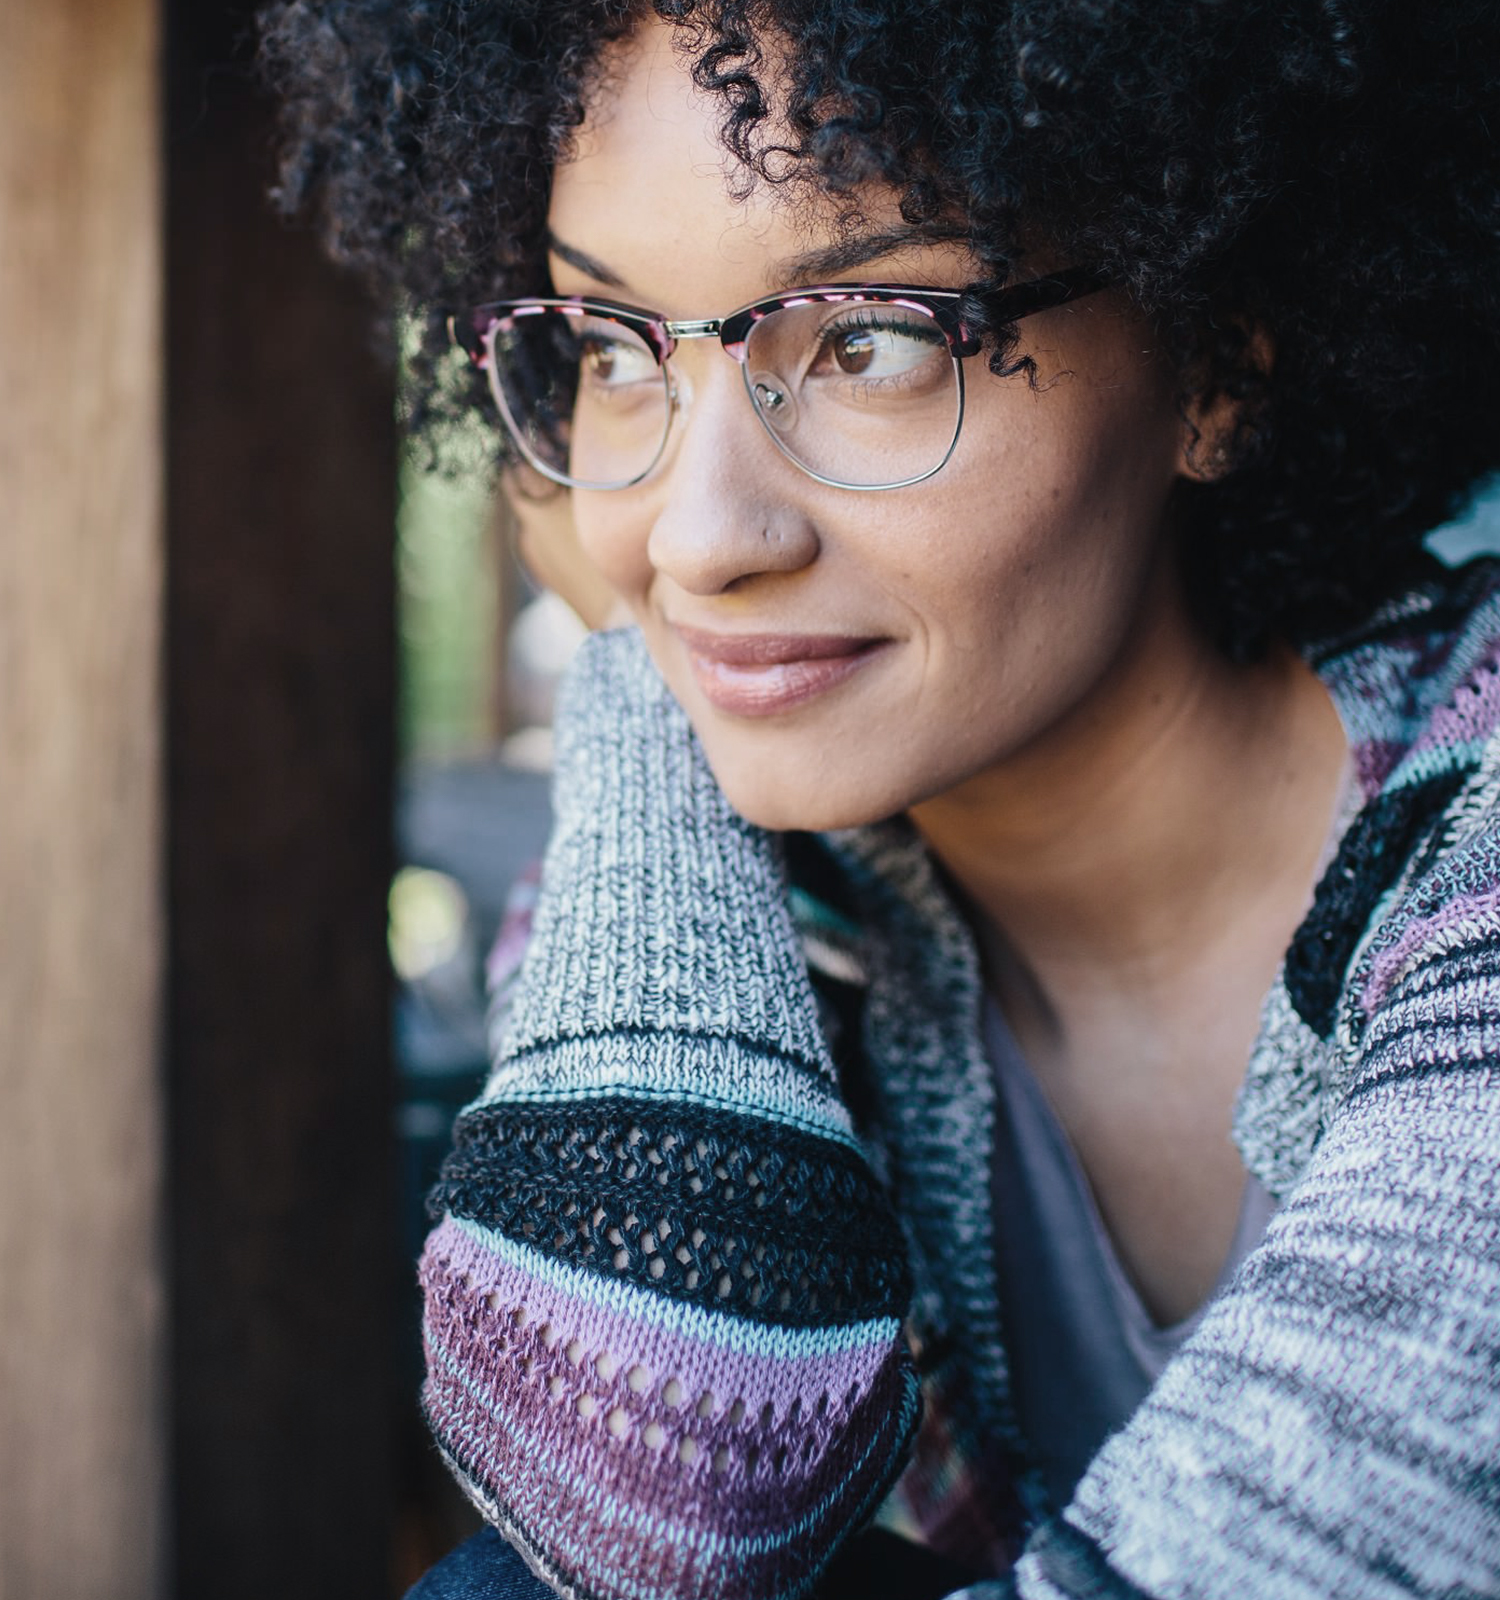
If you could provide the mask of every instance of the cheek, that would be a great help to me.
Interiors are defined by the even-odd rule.
[[[648,556],[649,524],[638,508],[631,505],[629,491],[615,491],[608,494],[575,490],[573,513],[579,546],[610,587],[633,607],[643,600],[650,586],[652,571]]]
[[[924,718],[943,725],[957,752],[1001,733],[1024,736],[1047,721],[1058,703],[1078,697],[1108,665],[1140,612],[1166,546],[1163,515],[1172,480],[1171,458],[1153,435],[1121,441],[1115,431],[1079,429],[1064,435],[1068,448],[1058,448],[1058,434],[1028,437],[1023,425],[965,463],[964,475],[951,479],[918,538],[906,532],[904,568],[913,576],[903,592],[915,615],[925,662],[920,684]]]
[[[883,567],[884,587],[893,600],[906,607],[934,666],[949,658],[971,658],[1057,631],[1075,611],[1077,597],[1095,587],[1096,569],[1106,561],[1101,539],[1088,537],[1082,508],[1070,497],[1015,474],[980,469],[955,476],[924,510],[923,516],[891,531]]]

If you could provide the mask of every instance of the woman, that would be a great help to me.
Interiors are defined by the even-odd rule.
[[[1485,120],[1500,58],[1494,11],[1290,0],[1270,6],[707,4],[300,4],[274,14],[268,48],[289,105],[288,203],[317,191],[333,249],[433,316],[418,361],[422,424],[442,420],[442,313],[504,421],[508,456],[568,491],[578,540],[634,623],[590,642],[560,714],[556,828],[525,966],[498,998],[495,1072],[459,1124],[426,1257],[429,1417],[464,1486],[549,1586],[566,1595],[1396,1596],[1500,1591],[1499,835],[1493,733],[1500,714],[1500,591],[1489,567],[1443,572],[1420,543],[1500,460],[1500,162]],[[491,1536],[436,1569],[422,1594],[528,1593],[518,1561]],[[855,1533],[875,1512],[909,1547]]]

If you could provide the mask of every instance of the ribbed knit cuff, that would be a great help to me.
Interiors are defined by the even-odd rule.
[[[690,725],[658,674],[637,631],[595,635],[586,642],[565,684],[558,709],[554,831],[544,863],[542,891],[518,995],[499,1042],[498,1069],[487,1096],[502,1096],[528,1074],[528,1058],[540,1047],[576,1041],[568,1056],[580,1088],[600,1071],[610,1072],[609,1089],[719,1096],[740,1110],[793,1118],[804,1127],[848,1140],[850,1121],[839,1100],[799,944],[785,904],[784,870],[774,837],[740,819],[719,790]],[[731,1041],[765,1070],[730,1082],[702,1074],[705,1041]],[[690,1070],[682,1040],[695,1040]]]

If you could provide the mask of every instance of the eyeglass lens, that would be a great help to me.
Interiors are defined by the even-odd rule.
[[[752,403],[773,438],[789,457],[821,479],[849,487],[883,487],[919,478],[941,466],[955,440],[963,396],[957,364],[935,319],[918,308],[886,303],[838,304],[811,302],[780,307],[753,323],[746,339],[743,377]],[[517,442],[543,471],[579,487],[608,488],[634,483],[650,472],[665,448],[673,411],[671,379],[644,338],[630,326],[582,307],[531,309],[502,318],[490,336],[490,374],[495,397]]]

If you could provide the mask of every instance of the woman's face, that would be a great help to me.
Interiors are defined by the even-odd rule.
[[[905,488],[864,494],[821,484],[782,456],[754,414],[735,363],[710,339],[682,343],[672,359],[690,399],[654,474],[632,489],[572,493],[582,546],[633,613],[665,678],[691,719],[725,795],[748,820],[773,828],[827,829],[878,820],[1085,735],[1147,634],[1180,617],[1164,514],[1186,445],[1171,373],[1153,353],[1148,326],[1105,292],[1023,320],[1021,349],[1037,361],[1038,383],[990,376],[982,356],[966,361],[966,416],[954,455],[934,478]],[[682,319],[711,318],[809,280],[788,264],[838,235],[763,187],[746,200],[733,198],[712,105],[697,97],[662,25],[650,24],[629,44],[554,186],[550,216],[557,292],[602,295]],[[820,280],[959,287],[977,274],[960,248],[908,243]],[[901,228],[893,202],[877,195],[864,199],[872,239]]]

